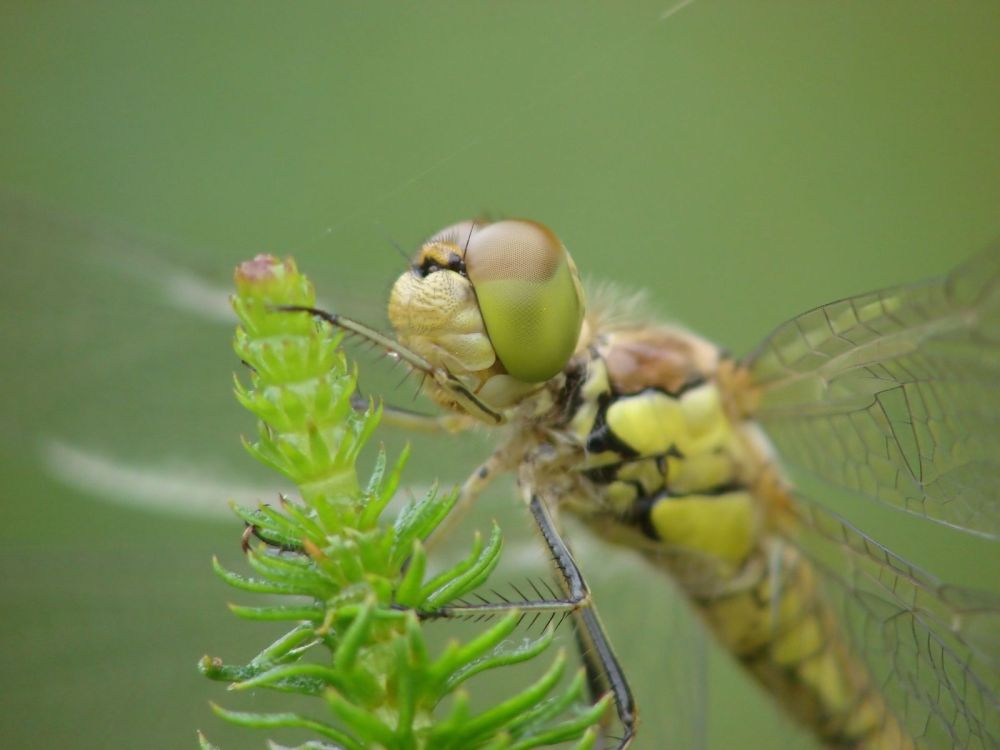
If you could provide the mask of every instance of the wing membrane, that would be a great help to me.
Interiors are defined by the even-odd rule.
[[[1000,630],[1000,598],[991,593],[942,584],[928,574],[911,565],[839,517],[816,504],[803,500],[800,504],[803,525],[798,543],[828,576],[830,598],[838,609],[856,650],[864,656],[891,707],[921,748],[957,747],[970,748],[1000,748],[1000,652],[997,647]]]
[[[1000,475],[1000,247],[991,248],[940,280],[861,295],[816,308],[779,327],[746,362],[760,395],[758,418],[785,459],[834,483],[934,521],[988,537],[1000,538],[1000,502],[997,491]]]

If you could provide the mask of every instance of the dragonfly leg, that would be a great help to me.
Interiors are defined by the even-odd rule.
[[[288,305],[275,308],[277,311],[306,313],[329,324],[335,328],[368,341],[377,346],[415,371],[424,375],[452,399],[472,418],[493,426],[502,424],[506,421],[503,415],[480,399],[467,384],[443,367],[437,367],[419,355],[404,346],[392,338],[364,324],[341,315],[306,306]]]
[[[382,423],[408,431],[430,433],[442,433],[455,434],[469,429],[477,422],[466,415],[451,413],[436,415],[431,415],[405,409],[384,403],[382,410]],[[365,411],[369,405],[369,400],[355,392],[351,400],[353,408],[357,411]]]
[[[559,583],[567,599],[581,603],[572,613],[576,631],[576,638],[585,667],[590,691],[611,692],[623,733],[615,749],[621,750],[629,746],[634,736],[637,724],[637,714],[633,696],[625,674],[615,654],[594,606],[589,588],[569,548],[560,535],[550,510],[542,498],[532,492],[529,502],[529,509],[548,549]]]
[[[497,475],[509,469],[509,459],[504,451],[498,450],[478,466],[474,470],[463,483],[459,491],[458,497],[450,513],[425,542],[425,547],[429,551],[435,547],[443,539],[447,538],[479,497]]]
[[[565,613],[573,618],[590,689],[601,694],[610,693],[615,704],[617,716],[624,731],[613,750],[623,750],[630,745],[634,737],[638,719],[634,701],[628,682],[595,611],[590,590],[571,552],[559,533],[554,518],[542,498],[532,492],[528,501],[529,510],[544,541],[564,597],[559,599],[475,604],[448,606],[427,615],[433,617],[460,617],[503,612],[516,609],[526,613],[536,612]]]

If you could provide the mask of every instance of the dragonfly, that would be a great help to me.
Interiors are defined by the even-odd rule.
[[[497,476],[511,473],[557,572],[560,597],[513,602],[519,608],[571,613],[593,696],[611,692],[622,731],[614,746],[621,750],[632,744],[640,725],[628,677],[605,632],[585,577],[563,536],[562,519],[572,515],[602,539],[636,550],[672,579],[720,645],[798,722],[829,748],[1000,748],[1000,598],[993,592],[944,583],[888,549],[831,508],[806,496],[789,480],[788,467],[806,468],[829,483],[911,515],[996,543],[1000,527],[1000,248],[989,248],[941,279],[854,296],[815,308],[781,325],[742,359],[686,329],[639,314],[621,299],[586,293],[570,253],[550,228],[530,220],[466,221],[449,226],[428,239],[393,286],[388,303],[391,335],[336,313],[298,307],[382,348],[422,378],[422,389],[441,410],[432,415],[387,406],[385,419],[405,428],[457,433],[483,425],[497,430],[497,449],[462,483],[453,519],[469,508]],[[482,614],[513,605],[508,601],[449,606],[446,616]]]

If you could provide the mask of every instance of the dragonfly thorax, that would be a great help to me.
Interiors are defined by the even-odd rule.
[[[578,453],[573,468],[582,485],[565,507],[604,535],[634,546],[662,549],[670,546],[680,555],[709,556],[721,563],[730,576],[750,557],[768,512],[752,495],[751,487],[761,473],[766,450],[758,448],[752,425],[728,411],[716,376],[722,359],[717,347],[685,331],[665,326],[634,326],[607,330],[595,319],[593,343],[572,361],[564,394],[561,422],[552,430],[556,445],[575,445]]]

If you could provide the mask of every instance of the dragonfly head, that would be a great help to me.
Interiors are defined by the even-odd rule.
[[[465,221],[445,228],[423,243],[411,266],[393,285],[388,308],[389,318],[400,343],[433,364],[445,368],[455,376],[476,379],[480,396],[502,408],[561,371],[577,348],[586,306],[580,278],[570,255],[556,235],[542,224],[524,220],[505,220],[492,223]]]

